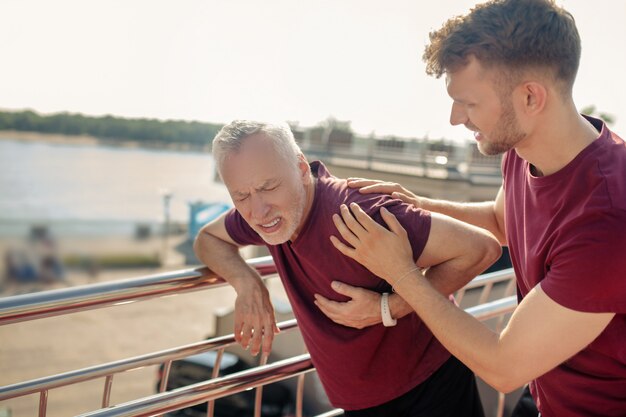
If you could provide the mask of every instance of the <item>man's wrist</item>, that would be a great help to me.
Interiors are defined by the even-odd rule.
[[[257,290],[261,288],[266,289],[265,285],[262,278],[254,271],[246,271],[241,273],[236,274],[232,277],[225,279],[234,289],[237,294],[244,292]]]
[[[389,309],[391,316],[397,320],[415,311],[413,309],[399,294],[391,293],[388,298]]]
[[[397,320],[392,317],[391,312],[389,305],[389,293],[382,293],[381,296],[381,313],[383,325],[386,327],[391,327],[397,325]]]

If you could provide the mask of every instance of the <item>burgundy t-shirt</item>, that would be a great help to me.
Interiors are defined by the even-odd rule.
[[[402,395],[426,379],[448,359],[449,355],[415,313],[398,320],[398,326],[387,328],[380,324],[361,329],[352,328],[337,324],[326,317],[314,303],[314,294],[318,293],[332,300],[341,301],[349,300],[331,289],[331,281],[337,280],[378,292],[392,292],[388,283],[373,274],[357,262],[339,252],[330,242],[329,235],[340,237],[332,221],[332,215],[339,212],[340,204],[357,203],[378,222],[384,224],[378,210],[384,206],[397,217],[410,236],[415,260],[419,257],[427,241],[430,229],[430,214],[385,195],[372,194],[364,195],[346,186],[346,181],[331,176],[321,162],[312,162],[311,167],[317,182],[312,208],[300,233],[294,241],[278,245],[266,245],[274,260],[313,362],[330,401],[334,406],[350,410],[366,408],[381,404]],[[226,230],[234,241],[243,245],[264,245],[265,243],[234,209],[226,217]]]
[[[606,329],[587,347],[557,367],[531,383],[531,390],[543,417],[581,416],[626,416],[626,146],[623,140],[613,133],[599,120],[589,118],[601,135],[566,166],[552,175],[537,178],[531,174],[529,163],[519,157],[514,150],[508,152],[503,161],[505,200],[505,219],[508,244],[517,278],[519,297],[523,298],[537,283],[554,302],[570,309],[587,312],[613,312],[617,313]]]

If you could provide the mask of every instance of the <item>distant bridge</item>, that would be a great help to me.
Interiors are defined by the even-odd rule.
[[[317,145],[304,140],[301,144],[303,151],[310,160],[318,159],[325,163],[334,175],[341,178],[358,177],[376,179],[399,183],[420,196],[458,201],[484,201],[494,199],[502,181],[500,170],[500,157],[484,157],[472,145],[442,145],[436,142],[420,141],[406,141],[402,147],[395,146],[391,147],[385,146],[385,141],[371,139],[367,141],[355,142],[340,146]]]

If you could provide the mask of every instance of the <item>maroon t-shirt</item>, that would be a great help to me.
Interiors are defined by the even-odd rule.
[[[531,174],[529,163],[519,157],[514,150],[508,152],[503,161],[505,200],[505,219],[508,243],[517,278],[519,297],[523,298],[537,283],[554,302],[570,309],[587,312],[613,312],[617,313],[606,329],[587,347],[557,367],[531,383],[531,390],[543,417],[581,416],[626,416],[626,146],[623,140],[609,130],[600,120],[588,118],[600,132],[599,137],[566,166],[552,175],[537,178]]]
[[[326,317],[314,303],[314,294],[318,293],[332,300],[341,301],[349,300],[331,289],[331,282],[336,280],[378,292],[392,292],[388,283],[373,274],[357,262],[339,252],[328,239],[331,234],[340,237],[332,221],[332,215],[339,212],[339,205],[355,202],[378,222],[384,224],[378,210],[384,206],[398,218],[410,236],[415,260],[419,257],[427,241],[430,229],[430,214],[385,195],[372,194],[364,195],[346,186],[346,181],[331,176],[321,162],[312,162],[311,167],[317,182],[312,208],[300,233],[294,241],[278,245],[267,245],[276,265],[307,347],[329,399],[334,406],[350,410],[366,408],[381,404],[402,395],[425,380],[445,362],[450,356],[415,313],[398,320],[397,326],[388,328],[380,324],[361,329],[352,328],[337,324]],[[261,245],[266,244],[234,209],[226,217],[226,230],[234,241],[243,245]]]

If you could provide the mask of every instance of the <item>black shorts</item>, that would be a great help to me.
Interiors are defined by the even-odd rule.
[[[344,415],[350,417],[484,417],[484,413],[473,372],[452,355],[431,377],[405,394],[390,401],[370,408],[358,410],[345,410]]]

